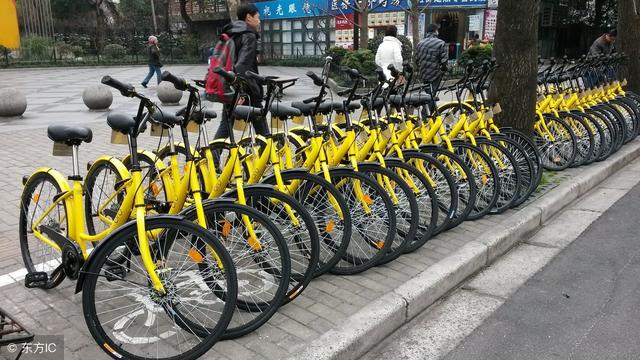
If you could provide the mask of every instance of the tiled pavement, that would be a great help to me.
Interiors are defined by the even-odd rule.
[[[21,189],[21,178],[40,166],[52,166],[67,174],[71,169],[70,158],[51,157],[51,142],[47,139],[45,127],[51,123],[83,123],[94,130],[94,142],[81,145],[80,158],[82,165],[102,154],[125,154],[126,147],[109,144],[109,132],[104,122],[106,114],[86,111],[79,96],[86,84],[97,81],[105,73],[135,84],[145,73],[143,67],[131,68],[0,70],[0,88],[11,86],[21,88],[28,96],[30,105],[24,119],[0,120],[0,146],[3,162],[0,172],[0,278],[0,306],[16,317],[37,334],[58,335],[65,334],[65,359],[103,359],[108,358],[96,345],[87,330],[81,310],[81,297],[74,294],[74,283],[67,280],[57,289],[46,291],[25,288],[20,280],[3,286],[3,275],[23,268],[17,239],[18,206]],[[517,216],[517,210],[510,210],[504,214],[486,217],[474,222],[467,222],[431,240],[422,248],[411,254],[404,255],[389,264],[371,269],[362,274],[353,276],[339,276],[327,275],[314,280],[301,296],[281,309],[265,326],[243,338],[218,343],[205,357],[209,359],[280,359],[293,355],[306,344],[345,320],[363,306],[387,293],[470,241],[479,237],[509,216]],[[300,85],[290,89],[288,98],[310,96],[314,90],[306,79],[301,79]],[[133,111],[136,105],[133,100],[123,98],[114,92],[114,110]],[[266,74],[302,75],[306,69],[294,68],[271,68],[261,71]],[[203,66],[184,66],[169,69],[198,79]],[[578,175],[583,170],[572,169],[550,179],[551,183],[542,190],[547,191],[564,178]],[[140,144],[149,149],[157,146],[157,139],[144,136]],[[6,350],[0,350],[0,357],[11,358]],[[152,96],[155,92],[152,88],[144,91]]]

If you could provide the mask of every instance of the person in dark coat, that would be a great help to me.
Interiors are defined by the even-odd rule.
[[[613,29],[604,34],[596,39],[589,49],[589,55],[594,56],[609,55],[615,52],[615,44],[617,37],[617,30]]]
[[[147,85],[155,73],[157,77],[157,82],[159,85],[162,80],[161,77],[161,69],[162,65],[160,61],[160,52],[158,44],[158,38],[152,35],[148,39],[148,48],[147,46],[149,72],[141,84],[145,88],[147,88]]]
[[[426,84],[431,84],[436,92],[438,83],[443,73],[443,69],[446,65],[448,61],[448,49],[446,43],[442,40],[438,38],[438,25],[430,24],[427,28],[427,33],[424,39],[419,42],[416,47],[416,59],[420,75],[421,81]]]
[[[427,33],[424,39],[417,44],[415,52],[416,60],[422,83],[431,85],[432,94],[435,95],[437,91],[448,61],[448,49],[446,43],[442,40],[438,38],[438,30],[439,26],[435,24],[431,24],[427,26]],[[429,105],[431,111],[435,110],[435,101],[433,98]]]
[[[257,58],[260,21],[260,16],[258,8],[253,4],[243,4],[238,7],[237,12],[238,20],[232,22],[224,27],[223,31],[231,36],[234,40],[236,55],[234,66],[234,73],[244,75],[248,70],[258,74]],[[262,86],[257,84],[249,78],[251,88],[249,92],[249,101],[243,100],[241,104],[257,107],[262,107],[263,93]],[[226,114],[230,105],[225,105],[223,111],[223,115],[219,126],[214,138],[228,138],[229,132],[228,120]],[[267,131],[266,122],[263,118],[253,120],[253,126],[257,134],[265,135]]]

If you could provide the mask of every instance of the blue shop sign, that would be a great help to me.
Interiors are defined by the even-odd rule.
[[[438,8],[451,7],[449,8],[468,7],[473,7],[484,8],[487,4],[487,0],[417,0],[420,7]],[[396,12],[408,10],[410,6],[410,0],[369,0],[369,7],[372,12]],[[354,0],[329,0],[328,8],[331,14],[348,14],[353,13],[353,6]]]
[[[287,0],[285,1],[277,1],[259,2],[255,3],[260,12],[260,16],[262,20],[271,20],[280,19],[297,18],[328,15],[327,8],[327,0]]]

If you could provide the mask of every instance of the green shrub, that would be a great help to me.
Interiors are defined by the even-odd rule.
[[[355,69],[359,71],[362,75],[366,76],[370,76],[374,75],[376,67],[375,61],[375,57],[374,53],[370,50],[360,50],[348,52],[342,61],[342,65],[345,67]]]
[[[109,44],[104,47],[103,53],[106,59],[115,60],[122,59],[124,58],[126,54],[126,50],[122,45],[116,44]]]
[[[261,65],[278,66],[303,67],[322,67],[324,64],[324,58],[318,57],[300,57],[296,58],[272,59],[265,60]]]
[[[411,61],[413,54],[413,46],[411,42],[408,37],[402,35],[398,35],[397,38],[401,41],[402,45],[402,53],[403,61]],[[370,40],[369,38],[368,45],[368,49],[372,51],[375,57],[378,48],[383,41],[384,35],[378,35]]]
[[[333,60],[333,64],[337,65],[341,64],[345,56],[348,54],[349,50],[346,49],[341,47],[332,47],[327,50],[326,54],[327,56],[331,56]]]
[[[44,37],[36,36],[28,36],[21,39],[20,57],[25,60],[47,60],[51,59],[51,45],[50,40]]]
[[[188,34],[180,35],[175,39],[175,47],[181,49],[186,57],[193,57],[198,56],[198,43],[196,38],[192,35]],[[161,48],[162,50],[162,44],[160,44]]]
[[[487,45],[483,47],[481,46],[474,46],[463,51],[458,60],[458,65],[463,66],[470,60],[473,60],[475,64],[481,64],[484,60],[491,59],[492,55],[492,45]]]

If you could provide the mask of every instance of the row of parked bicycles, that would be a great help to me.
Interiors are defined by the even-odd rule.
[[[101,82],[140,102],[136,115],[110,113],[106,120],[112,131],[112,142],[129,145],[127,157],[105,155],[88,164],[86,176],[82,177],[78,157],[79,146],[93,139],[89,128],[51,125],[47,136],[54,141],[54,155],[71,155],[73,170],[67,179],[54,168],[39,168],[24,180],[19,226],[21,250],[27,271],[25,286],[51,290],[67,277],[77,281],[76,292],[82,292],[83,313],[90,333],[102,349],[115,359],[197,359],[218,341],[243,336],[265,324],[278,309],[301,295],[313,279],[326,273],[344,275],[357,274],[419,249],[432,237],[464,222],[522,205],[540,184],[543,169],[557,170],[603,160],[637,135],[640,98],[623,90],[624,83],[614,78],[620,57],[541,63],[534,136],[499,126],[494,118],[501,110],[499,105],[489,106],[484,94],[497,67],[495,61],[467,65],[465,75],[436,94],[430,85],[414,84],[414,69],[407,63],[401,69],[389,68],[394,78],[386,79],[381,68],[376,72],[377,84],[364,90],[364,75],[347,68],[354,85],[334,95],[327,84],[331,59],[327,58],[322,74],[307,73],[318,88],[318,96],[288,104],[281,103],[283,83],[275,77],[215,70],[234,88],[233,100],[222,110],[228,121],[229,138],[210,140],[206,127],[218,116],[203,105],[200,81],[190,82],[164,71],[163,79],[189,95],[186,107],[172,115],[129,85],[105,75]],[[237,105],[255,83],[265,87],[264,107]],[[140,149],[137,138],[146,131],[159,138],[156,149]],[[437,95],[451,91],[457,100],[436,106]],[[251,123],[269,120],[265,135],[257,135]],[[233,129],[244,131],[238,139]]]

